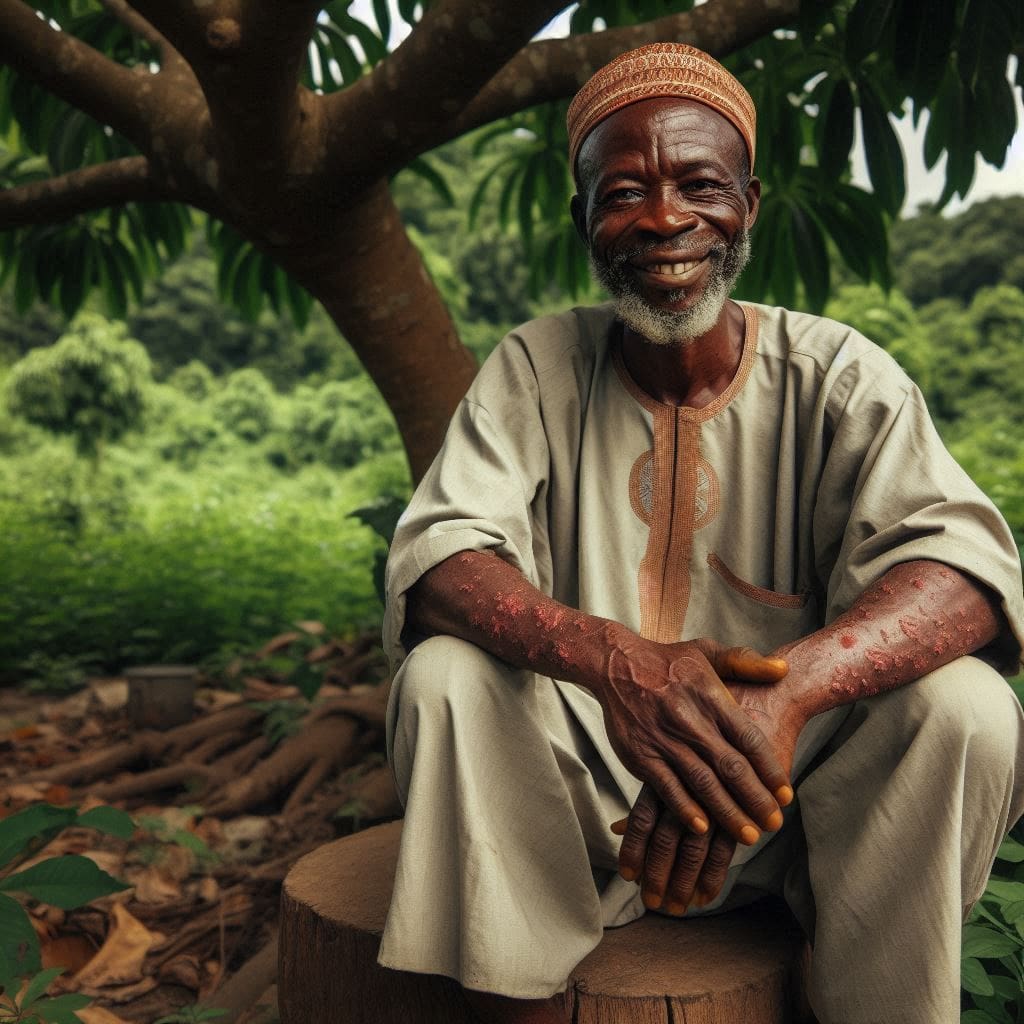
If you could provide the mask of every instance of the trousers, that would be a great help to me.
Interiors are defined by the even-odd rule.
[[[599,703],[583,688],[515,669],[466,641],[438,635],[416,646],[395,675],[388,712],[388,755],[406,811],[395,888],[378,960],[384,967],[451,976],[465,987],[520,998],[544,998],[562,990],[573,967],[600,942],[604,928],[624,925],[644,913],[637,886],[616,875],[619,840],[608,825],[627,814],[641,787],[608,745]],[[976,657],[959,659],[907,686],[826,713],[807,724],[798,747],[794,772],[796,796],[781,830],[738,852],[722,895],[703,914],[767,890],[784,896],[812,940],[809,1000],[821,1024],[954,1024],[959,1021],[959,968],[961,921],[983,891],[1002,836],[1024,811],[1024,715],[1011,689],[996,671]]]

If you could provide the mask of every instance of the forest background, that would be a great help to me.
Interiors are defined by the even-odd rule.
[[[202,234],[120,319],[105,314],[99,294],[71,320],[40,303],[19,314],[10,287],[0,293],[0,647],[0,682],[71,688],[88,674],[149,662],[198,662],[213,670],[299,619],[322,619],[336,635],[351,635],[378,623],[381,613],[375,582],[384,541],[365,521],[407,500],[412,484],[394,420],[354,355],[316,305],[303,329],[266,305],[241,313],[221,301],[210,246]],[[1009,520],[1019,545],[1024,543],[1024,323],[1024,196],[982,201],[951,218],[926,207],[892,227],[893,289],[861,284],[837,262],[826,314],[854,326],[887,349],[920,385],[948,446]],[[436,157],[445,185],[431,189],[420,175],[403,171],[392,184],[403,218],[454,315],[461,336],[480,360],[516,323],[575,301],[557,284],[532,282],[521,239],[501,203],[480,186],[481,171],[502,154],[481,161],[472,137],[448,145]],[[87,360],[100,351],[109,371],[105,410],[69,419],[68,404],[98,400],[80,393],[85,375],[52,374],[53,361]],[[601,298],[592,288],[580,300]]]

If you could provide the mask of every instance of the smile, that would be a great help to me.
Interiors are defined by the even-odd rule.
[[[656,284],[672,287],[683,287],[691,283],[700,276],[701,269],[708,260],[706,258],[679,262],[652,263],[645,265],[634,265],[634,269]]]

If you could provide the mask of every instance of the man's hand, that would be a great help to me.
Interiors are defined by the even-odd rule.
[[[734,837],[717,827],[702,835],[693,835],[658,797],[652,787],[645,784],[627,820],[613,824],[612,831],[624,836],[620,854],[620,871],[624,878],[640,880],[644,903],[650,909],[664,907],[669,913],[682,914],[689,905],[703,906],[714,900],[723,886],[736,844]],[[789,775],[796,743],[804,722],[800,711],[772,684],[785,675],[785,662],[779,672],[779,658],[766,658],[746,649],[725,649],[711,640],[695,640],[744,712],[757,722]],[[782,803],[788,803],[792,796],[791,789]]]
[[[599,695],[611,744],[625,765],[652,789],[679,823],[692,833],[709,834],[713,823],[730,839],[752,846],[762,829],[775,830],[783,823],[780,808],[793,798],[788,769],[779,759],[762,725],[773,723],[767,714],[758,725],[744,712],[722,679],[740,678],[763,684],[776,682],[786,674],[785,660],[763,657],[745,649],[725,649],[711,641],[691,641],[668,645],[637,639],[621,643],[608,658],[607,684]],[[654,833],[657,822],[649,815],[634,826],[634,832],[643,832],[643,847]],[[625,877],[638,877],[641,865],[630,861],[621,865]],[[666,836],[665,849],[674,844]]]

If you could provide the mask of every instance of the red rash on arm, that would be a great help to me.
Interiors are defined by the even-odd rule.
[[[955,659],[983,648],[998,636],[1003,619],[995,596],[971,577],[937,562],[921,561],[898,565],[866,591],[849,610],[827,627],[788,647],[784,653],[791,670],[780,686],[808,717],[835,706],[897,688]]]
[[[607,661],[620,636],[630,631],[608,619],[586,615],[557,602],[531,585],[516,568],[490,552],[467,551],[449,558],[426,573],[407,593],[407,620],[412,629],[424,635],[443,633],[471,641],[515,666],[583,685],[597,692],[607,675]]]

